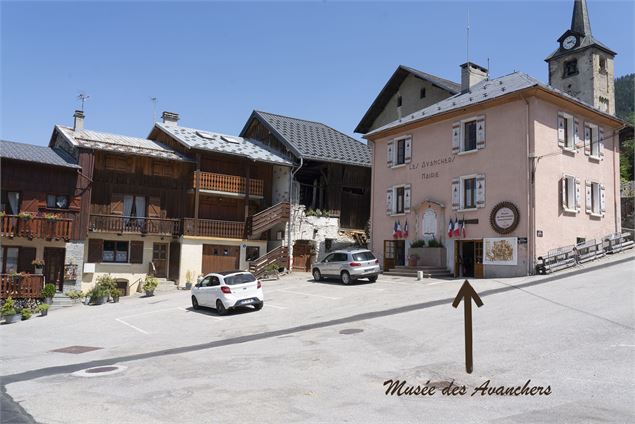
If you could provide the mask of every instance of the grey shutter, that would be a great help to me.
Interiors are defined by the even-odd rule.
[[[581,182],[579,178],[575,178],[575,202],[576,212],[580,214],[581,208]]]
[[[476,178],[476,204],[477,208],[485,208],[485,174],[479,174]]]
[[[585,125],[584,128],[584,154],[588,156],[591,155],[591,140],[592,130],[589,126]]]
[[[388,168],[393,166],[394,154],[394,140],[393,142],[392,140],[388,142],[387,147],[387,164]]]
[[[451,189],[452,209],[457,211],[460,207],[460,179],[458,178],[453,178],[451,184]]]
[[[460,149],[460,142],[461,126],[460,122],[458,122],[453,124],[452,131],[452,153],[455,154],[459,153]]]
[[[603,128],[599,127],[598,132],[598,148],[599,156],[603,161],[604,157],[604,132]]]
[[[577,151],[578,150],[580,141],[579,140],[579,122],[577,119],[573,119],[574,131],[574,144],[573,148]]]
[[[600,194],[600,211],[602,214],[603,217],[606,211],[606,207],[605,190],[605,186],[601,184],[600,184],[599,188]]]
[[[404,156],[405,158],[404,163],[408,164],[409,163],[411,162],[412,154],[412,138],[410,137],[404,141],[404,145],[405,152]]]
[[[485,118],[484,116],[480,116],[477,120],[476,144],[477,149],[484,149],[485,147]]]
[[[568,177],[564,176],[561,179],[560,189],[561,197],[561,205],[563,209],[563,210],[568,209],[566,191],[567,178]]]
[[[557,138],[558,144],[561,148],[565,146],[565,130],[566,120],[564,116],[560,115],[558,115],[557,119],[558,123],[558,127]]]
[[[411,204],[411,186],[412,185],[408,184],[404,186],[404,213],[408,213],[410,212]]]
[[[391,188],[387,190],[386,197],[386,214],[388,215],[392,215],[393,213],[393,189]]]
[[[585,211],[587,214],[591,214],[593,210],[592,209],[592,189],[591,182],[589,181],[585,181]]]

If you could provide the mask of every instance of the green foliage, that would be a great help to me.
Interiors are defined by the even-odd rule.
[[[635,111],[635,74],[629,74],[622,76],[615,79],[615,101],[616,115],[620,118],[633,123],[632,118]]]
[[[70,299],[75,300],[82,298],[86,296],[82,291],[71,289],[65,293]]]
[[[101,298],[107,297],[111,294],[110,293],[109,289],[103,286],[97,285],[93,288],[93,289],[88,292],[87,296],[89,296],[91,300],[91,301],[95,301],[96,299]]]
[[[428,241],[428,247],[443,247],[442,243],[434,238]]]
[[[51,283],[46,283],[41,293],[42,298],[53,298],[56,292],[56,288],[55,285]]]
[[[426,246],[425,240],[416,240],[412,242],[410,246],[412,248],[421,248]]]
[[[14,315],[17,313],[15,307],[14,301],[13,301],[12,297],[9,296],[4,303],[0,309],[1,315],[4,316],[10,315]]]
[[[20,312],[22,316],[22,320],[27,320],[32,317],[32,313],[31,309],[27,308],[25,308],[20,311]]]
[[[187,284],[188,283],[192,283],[193,279],[193,272],[190,270],[188,270],[185,276]]]
[[[50,306],[48,304],[44,303],[41,304],[36,307],[37,312],[41,312],[46,311],[48,310]]]
[[[142,286],[144,291],[154,291],[158,285],[159,283],[158,279],[152,276],[148,275],[147,275],[144,282],[143,286]]]
[[[277,263],[272,263],[266,266],[265,269],[266,272],[274,272],[278,271],[279,267],[278,263],[276,262]]]

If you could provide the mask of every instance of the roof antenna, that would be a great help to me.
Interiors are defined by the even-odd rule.
[[[150,100],[151,100],[153,105],[152,108],[152,113],[153,125],[156,121],[156,115],[157,97],[151,97]]]
[[[81,110],[83,113],[84,109],[84,105],[85,101],[89,99],[91,97],[83,92],[79,92],[81,93],[76,97],[81,101]]]
[[[470,63],[469,62],[469,38],[470,26],[469,13],[469,9],[468,7],[467,14],[467,18],[466,37],[466,62]]]
[[[487,78],[489,81],[490,77],[490,59],[488,56],[487,61]]]

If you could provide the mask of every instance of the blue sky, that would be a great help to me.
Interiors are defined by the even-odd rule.
[[[87,129],[147,137],[153,121],[152,97],[158,98],[157,119],[163,109],[180,113],[182,125],[237,135],[253,109],[324,122],[349,135],[396,67],[401,63],[458,82],[460,64],[466,60],[465,29],[468,8],[471,22],[470,60],[485,66],[489,57],[492,77],[520,70],[546,82],[547,68],[544,58],[557,47],[556,40],[570,25],[573,0],[560,1],[452,2],[278,2],[230,3],[208,2],[1,2],[1,138],[35,144],[47,144],[55,123],[71,125],[73,111],[80,106],[76,96],[82,91],[90,96],[85,107]],[[615,71],[617,76],[635,72],[633,23],[635,19],[634,1],[588,1],[593,36],[617,52]]]

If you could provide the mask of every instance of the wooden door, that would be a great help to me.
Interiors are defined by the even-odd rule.
[[[312,262],[314,259],[312,255],[313,251],[310,240],[298,240],[294,243],[293,250],[293,270],[303,272],[309,272],[311,267]]]
[[[166,243],[154,243],[153,248],[152,263],[153,261],[156,271],[155,277],[159,278],[167,278],[168,244]]]
[[[45,282],[55,284],[60,292],[63,290],[64,273],[65,248],[58,248],[44,247],[44,263],[45,261],[44,270]]]
[[[237,270],[239,266],[240,248],[239,246],[218,245],[211,245],[203,244],[202,270],[203,274],[214,272],[219,272]]]
[[[395,240],[384,240],[384,271],[388,271],[396,266],[396,257]]]
[[[168,272],[170,280],[176,281],[179,279],[180,271],[180,259],[181,247],[180,243],[176,242],[171,242],[170,244],[169,259],[169,263]]]
[[[475,254],[474,277],[476,278],[483,278],[483,244],[482,240],[478,240],[474,242],[475,244]]]

